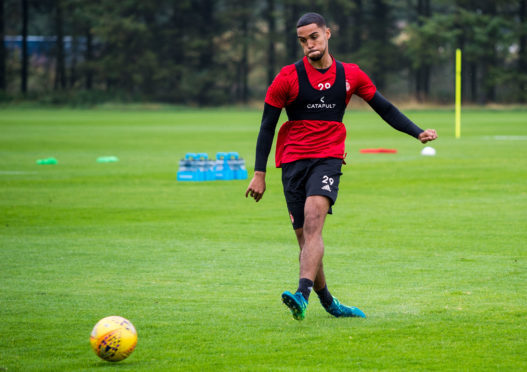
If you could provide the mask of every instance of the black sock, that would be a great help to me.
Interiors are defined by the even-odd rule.
[[[298,287],[297,292],[301,292],[304,298],[308,301],[309,296],[314,284],[310,279],[304,278],[300,278]]]
[[[316,292],[323,307],[326,308],[330,306],[332,304],[333,300],[333,296],[332,296],[327,288],[327,285],[325,285],[324,288],[314,291]]]

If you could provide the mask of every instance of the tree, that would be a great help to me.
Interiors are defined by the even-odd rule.
[[[95,64],[94,27],[101,18],[103,12],[103,8],[99,3],[92,0],[60,0],[64,2],[64,7],[67,11],[71,26],[72,35],[75,40],[75,46],[72,51],[73,55],[71,68],[76,70],[71,72],[70,79],[70,86],[74,86],[75,82],[79,79],[83,78],[83,84],[78,87],[81,89],[92,90],[95,77]],[[77,62],[77,56],[82,58]],[[81,46],[82,40],[84,42]]]
[[[352,53],[358,52],[362,46],[362,37],[363,21],[362,23],[363,17],[363,4],[362,0],[353,0],[354,6],[352,13],[353,14],[352,18],[353,20],[354,30],[352,40],[353,40],[351,49]]]
[[[214,67],[214,60],[215,48],[213,36],[217,30],[214,13],[215,11],[215,1],[211,0],[200,0],[193,2],[194,9],[199,19],[198,37],[201,41],[199,50],[198,69],[202,78],[200,86],[198,89],[196,98],[198,103],[203,106],[210,104],[209,95],[215,84],[214,73],[211,67]]]
[[[520,0],[519,9],[519,19],[520,23],[519,26],[519,43],[518,60],[519,92],[520,92],[519,96],[520,102],[527,102],[527,94],[526,90],[527,86],[527,0]]]
[[[103,2],[97,11],[99,16],[97,21],[92,28],[94,38],[100,39],[99,55],[95,66],[98,79],[105,83],[106,90],[119,92],[124,94],[128,97],[155,93],[153,81],[158,67],[158,56],[148,15],[156,6],[156,2],[144,2],[137,0],[131,0],[124,2]]]
[[[249,63],[251,41],[254,39],[254,17],[255,11],[251,5],[255,5],[252,1],[244,0],[232,0],[227,3],[228,7],[221,14],[221,19],[218,26],[222,29],[222,37],[219,43],[217,53],[223,57],[214,62],[216,65],[224,62],[226,66],[222,69],[224,78],[231,76],[232,82],[230,91],[234,100],[247,103],[250,95],[249,84],[250,62]],[[267,21],[267,16],[264,11],[264,17]],[[223,47],[226,44],[230,46],[227,48]]]
[[[246,11],[244,11],[241,20],[241,27],[242,49],[240,62],[239,67],[240,65],[240,97],[242,102],[247,103],[249,98],[249,86],[248,82],[249,68],[249,44],[250,40],[249,27],[249,16]],[[274,54],[271,58],[270,59],[274,58]]]
[[[377,87],[382,90],[387,86],[387,76],[389,72],[396,70],[399,64],[399,52],[391,40],[393,35],[394,21],[391,12],[391,8],[387,0],[373,0],[370,4],[370,11],[366,28],[367,29],[368,41],[362,49],[361,54],[367,63],[368,71],[371,75]]]
[[[267,82],[269,86],[274,78],[275,74],[276,54],[275,49],[276,29],[275,0],[267,0],[267,8],[265,13],[265,17],[267,21],[269,34],[268,38],[267,65]]]
[[[510,79],[505,63],[512,42],[511,37],[513,25],[500,10],[502,5],[508,3],[504,1],[489,1],[458,0],[455,15],[455,28],[458,33],[458,45],[463,51],[463,59],[464,67],[463,80],[469,81],[467,85],[470,90],[470,101],[483,104],[496,100],[497,84]]]
[[[429,85],[431,65],[428,58],[424,58],[420,64],[417,68],[415,72],[416,90],[416,97],[419,102],[425,101],[428,98],[430,86]],[[418,24],[420,26],[422,26],[426,19],[430,17],[430,0],[418,0],[417,8]]]
[[[284,24],[285,30],[284,35],[285,39],[286,55],[286,63],[288,64],[293,62],[297,60],[299,56],[299,49],[297,40],[296,27],[296,22],[300,16],[299,11],[299,3],[295,0],[284,0],[285,20]]]
[[[501,65],[498,60],[497,48],[499,36],[500,28],[505,26],[502,19],[497,13],[497,9],[496,2],[492,1],[486,1],[483,6],[483,11],[484,19],[486,20],[484,30],[481,31],[487,36],[483,44],[485,52],[481,59],[483,83],[483,95],[480,99],[480,103],[484,104],[490,101],[496,101],[496,83],[498,74],[500,73]]]
[[[0,91],[6,91],[6,51],[4,43],[5,28],[4,23],[4,0],[0,0]]]
[[[59,89],[64,90],[66,87],[66,69],[65,64],[64,41],[64,34],[63,1],[59,0],[55,0],[55,24],[56,46],[55,58],[56,62],[55,76],[54,89],[57,90]]]
[[[274,78],[278,65],[291,64],[302,56],[296,37],[296,22],[304,12],[315,11],[324,15],[335,36],[330,47],[336,58],[359,64],[372,78],[379,89],[406,90],[406,83],[421,101],[439,97],[449,99],[452,92],[447,84],[435,84],[439,75],[451,74],[454,48],[463,48],[463,87],[474,102],[503,101],[511,97],[527,101],[527,49],[526,0],[373,0],[368,2],[363,0],[266,0],[262,3],[251,0],[135,0],[111,1],[76,0],[0,0],[0,35],[22,35],[21,65],[17,53],[6,53],[0,44],[0,90],[10,88],[20,72],[20,88],[23,93],[37,85],[34,94],[46,93],[53,89],[86,90],[105,91],[104,96],[208,105],[236,102],[248,102],[252,96],[263,94],[263,89],[250,87],[267,85]],[[56,37],[56,47],[30,60],[36,64],[34,71],[29,62],[27,34]],[[73,41],[71,49],[64,42],[66,35],[71,35]],[[31,69],[31,85],[27,78]],[[396,74],[405,77],[393,79]]]
[[[22,57],[21,80],[21,92],[26,95],[27,89],[28,67],[28,47],[27,43],[28,29],[29,7],[28,0],[21,0],[22,12]]]
[[[159,33],[160,43],[158,51],[160,55],[160,66],[162,70],[159,75],[162,79],[160,98],[166,101],[177,101],[181,102],[189,98],[187,91],[184,87],[185,77],[188,73],[188,68],[191,52],[190,46],[192,25],[193,20],[190,16],[191,10],[191,0],[181,0],[167,3],[167,12],[170,16]],[[173,40],[177,40],[177,49],[173,44]]]
[[[335,6],[330,9],[330,15],[335,24],[337,37],[331,42],[331,47],[339,57],[344,60],[350,58],[353,47],[354,49],[355,33],[360,35],[361,30],[357,29],[353,23],[355,7],[355,1],[351,2],[347,0],[336,0]]]

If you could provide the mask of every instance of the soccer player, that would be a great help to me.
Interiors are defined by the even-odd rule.
[[[314,289],[326,311],[336,317],[366,317],[359,308],[342,305],[328,290],[323,268],[324,247],[322,233],[325,219],[337,197],[341,168],[345,154],[346,129],[342,121],[346,107],[352,95],[356,94],[367,102],[392,127],[410,135],[425,143],[438,138],[434,129],[422,130],[380,94],[368,76],[355,64],[338,62],[329,52],[328,45],[331,33],[322,15],[308,12],[297,21],[297,36],[306,57],[294,64],[283,67],[267,91],[261,125],[256,146],[255,173],[245,193],[259,202],[266,189],[265,179],[267,162],[281,110],[285,107],[289,119],[280,128],[277,139],[275,160],[276,166],[282,168],[282,180],[285,197],[294,231],[300,247],[300,262],[299,285],[295,293],[284,291],[281,298],[296,320],[304,320],[311,290]]]

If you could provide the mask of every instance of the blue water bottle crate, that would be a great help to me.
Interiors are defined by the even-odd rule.
[[[233,174],[231,170],[228,165],[229,153],[227,152],[218,152],[216,155],[216,161],[214,169],[215,179],[218,180],[233,180]]]
[[[197,154],[196,165],[196,175],[197,181],[206,181],[207,179],[208,154],[204,153],[199,153]]]
[[[215,159],[209,159],[208,153],[187,153],[184,158],[179,163],[179,169],[177,173],[177,177],[178,181],[205,181],[224,180],[247,179],[247,171],[245,165],[245,161],[241,158],[237,152],[218,152]]]
[[[245,160],[239,156],[238,152],[228,152],[228,163],[229,167],[232,172],[233,179],[242,180],[247,179],[248,175],[247,170],[245,164]]]
[[[199,181],[199,177],[197,165],[198,165],[198,154],[194,153],[186,153],[184,159],[180,160],[179,165],[179,169],[177,173],[177,181]]]

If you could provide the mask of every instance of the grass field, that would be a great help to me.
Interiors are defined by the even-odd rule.
[[[326,314],[313,294],[305,321],[296,323],[280,300],[281,291],[297,289],[297,245],[288,219],[278,171],[269,164],[267,192],[259,204],[243,197],[248,181],[192,183],[175,181],[179,159],[187,152],[237,151],[246,159],[251,173],[261,112],[247,110],[28,110],[0,109],[0,371],[62,371],[113,370],[125,371],[208,370],[419,370],[514,371],[527,370],[527,111],[464,110],[461,140],[454,139],[453,112],[446,110],[405,112],[421,126],[438,129],[437,157],[419,156],[424,145],[384,124],[372,111],[348,111],[345,120],[348,128],[347,161],[334,214],[327,219],[324,236],[326,247],[325,266],[329,289],[344,303],[356,305],[366,312],[368,319],[333,319]],[[95,322],[108,315],[120,315],[132,320],[140,335],[137,350],[126,360],[115,365],[98,359],[89,347],[89,334]],[[397,148],[398,154],[359,154],[359,149],[373,147]],[[59,160],[57,165],[36,165],[35,160],[52,156]],[[96,163],[98,156],[118,156],[118,163]]]

